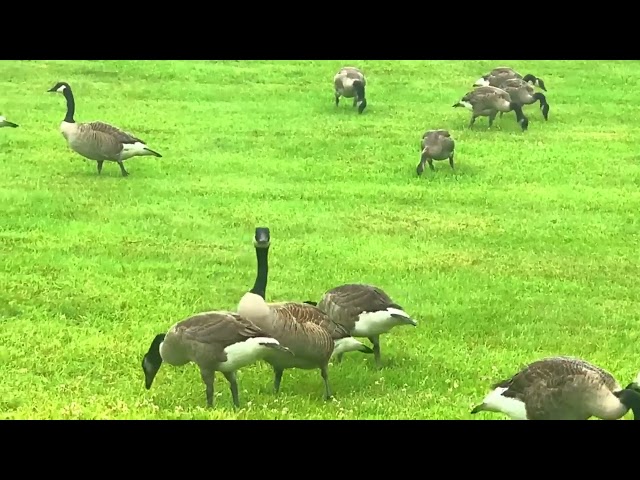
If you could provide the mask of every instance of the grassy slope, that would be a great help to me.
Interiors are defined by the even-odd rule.
[[[640,62],[499,61],[411,62],[40,62],[2,62],[0,112],[22,128],[0,130],[0,244],[4,253],[0,258],[0,416],[14,418],[397,418],[464,419],[495,378],[507,376],[525,362],[547,354],[581,355],[608,368],[624,383],[638,372],[637,347],[640,329],[638,289],[638,224],[640,168],[635,148],[640,140],[634,95],[640,85]],[[324,290],[347,281],[378,283],[422,323],[417,329],[399,329],[383,338],[384,371],[375,371],[370,357],[352,353],[329,372],[338,400],[325,405],[318,371],[287,371],[279,399],[271,395],[271,369],[259,363],[238,373],[244,411],[233,412],[227,383],[220,374],[216,381],[217,409],[205,410],[204,387],[196,368],[162,368],[151,391],[144,390],[140,361],[154,334],[190,314],[208,309],[232,309],[254,279],[255,259],[251,241],[255,225],[270,225],[273,237],[269,299],[318,299]],[[451,107],[483,72],[502,63],[544,78],[551,107],[549,123],[543,121],[537,105],[524,108],[531,121],[529,131],[521,134],[511,113],[487,132],[485,119],[478,119],[475,131],[466,130],[469,112]],[[116,164],[107,164],[99,177],[95,165],[70,152],[57,129],[65,110],[63,97],[45,93],[59,79],[70,82],[77,96],[77,121],[104,120],[134,132],[165,158],[139,158],[128,161],[129,178],[121,178]],[[449,128],[457,141],[457,173],[438,161],[436,173],[415,178],[419,139],[427,128]],[[368,111],[359,117],[348,100],[335,109],[331,81],[339,66],[351,63],[361,66],[368,75]],[[476,418],[502,418],[484,413]]]

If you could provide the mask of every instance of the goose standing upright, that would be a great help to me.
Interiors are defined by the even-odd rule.
[[[471,410],[472,415],[482,411],[503,413],[516,420],[586,420],[592,417],[608,420],[614,420],[622,417],[631,409],[634,415],[634,420],[640,420],[640,396],[638,378],[623,389],[609,372],[582,359],[563,356],[545,358],[531,363],[510,378],[496,383],[481,404]]]
[[[395,303],[383,290],[375,286],[366,284],[345,284],[328,290],[317,304],[311,300],[304,303],[315,305],[329,316],[332,321],[345,327],[354,337],[367,337],[372,343],[376,366],[381,369],[380,335],[388,332],[395,327],[404,325],[417,327],[417,321],[410,317],[399,304]],[[343,352],[337,355],[337,362],[342,361]]]
[[[196,363],[200,370],[202,379],[206,386],[206,398],[208,407],[213,405],[215,370],[223,373],[230,385],[234,406],[239,407],[238,387],[235,372],[239,369],[256,362],[262,358],[267,351],[275,350],[286,356],[292,354],[289,350],[268,334],[237,313],[225,311],[212,311],[194,315],[171,326],[167,333],[161,333],[156,335],[142,361],[142,368],[145,375],[145,386],[149,390],[163,361],[175,366],[181,366],[191,362]]]
[[[3,127],[17,128],[19,125],[14,123],[7,120],[4,116],[0,115],[0,128]]]
[[[292,356],[273,351],[266,354],[263,360],[271,365],[274,371],[274,391],[279,392],[282,377],[285,369],[295,368],[304,369],[319,369],[324,382],[325,390],[324,398],[328,400],[333,396],[328,379],[328,366],[331,355],[356,350],[371,353],[370,349],[344,331],[340,331],[339,326],[332,325],[329,320],[319,309],[306,304],[293,302],[267,303],[265,299],[268,276],[268,253],[270,245],[270,232],[268,228],[258,227],[255,231],[254,244],[257,260],[257,273],[253,288],[242,296],[237,308],[238,313],[253,322],[293,352]]]
[[[341,95],[347,98],[354,98],[353,103],[353,107],[358,107],[358,112],[361,114],[367,106],[367,101],[365,95],[366,79],[363,73],[358,69],[354,67],[343,67],[334,77],[335,101],[335,105],[338,106]]]
[[[161,154],[150,149],[143,140],[109,124],[99,121],[84,123],[76,123],[74,119],[75,109],[75,100],[70,85],[66,82],[57,82],[48,92],[61,94],[66,98],[67,109],[65,117],[60,125],[60,130],[72,150],[86,158],[97,162],[97,170],[100,175],[104,161],[112,161],[117,162],[124,177],[129,175],[124,166],[123,161],[135,156],[153,156],[161,158]]]

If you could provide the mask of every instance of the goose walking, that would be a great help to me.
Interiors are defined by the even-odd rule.
[[[270,351],[276,351],[285,356],[291,356],[291,351],[284,347],[275,339],[237,313],[225,311],[212,311],[194,315],[171,326],[167,332],[156,335],[142,361],[142,368],[144,372],[146,389],[150,389],[163,361],[174,366],[182,366],[192,362],[197,364],[206,387],[206,400],[209,407],[213,406],[215,371],[223,372],[230,385],[234,406],[239,408],[239,398],[236,371],[259,360]]]
[[[454,169],[454,156],[455,142],[448,131],[440,129],[441,130],[430,130],[424,133],[421,142],[421,158],[416,170],[418,175],[421,176],[425,168],[425,163],[428,162],[431,171],[435,171],[433,164],[434,160],[438,161],[448,159],[451,169]]]
[[[16,128],[20,125],[14,123],[7,120],[4,116],[0,115],[0,128],[3,127],[7,127]]]
[[[366,79],[364,75],[359,69],[352,67],[344,67],[334,76],[335,102],[337,107],[341,96],[348,98],[353,98],[353,107],[358,107],[358,112],[361,114],[367,106],[367,101],[365,95]]]
[[[530,105],[539,102],[540,108],[544,119],[547,121],[550,108],[545,95],[540,92],[535,92],[534,88],[528,83],[522,79],[516,78],[513,78],[502,81],[499,86],[500,88],[508,93],[512,101],[521,105]],[[504,112],[500,112],[500,117],[502,117]]]
[[[268,276],[268,253],[270,245],[270,232],[268,228],[258,227],[255,231],[254,244],[257,260],[257,275],[252,289],[243,295],[237,307],[238,313],[258,325],[291,351],[294,355],[286,355],[275,350],[267,353],[263,359],[272,366],[274,373],[274,391],[278,394],[284,370],[292,368],[305,369],[319,369],[324,383],[325,391],[324,399],[328,400],[333,396],[328,379],[328,364],[332,355],[355,350],[371,353],[371,349],[330,323],[328,318],[319,309],[306,304],[293,302],[267,303],[265,299]]]
[[[380,342],[380,335],[387,333],[397,326],[417,326],[417,321],[404,311],[403,307],[396,303],[381,289],[373,285],[361,284],[345,284],[328,290],[317,304],[312,301],[304,302],[316,306],[327,314],[332,321],[343,326],[355,337],[367,337],[372,343],[375,362],[378,368],[382,368]],[[338,362],[342,361],[343,353],[335,355]]]
[[[533,362],[510,378],[499,382],[492,387],[492,391],[486,396],[481,404],[472,409],[472,414],[484,411],[502,413],[515,420],[586,420],[592,417],[608,420],[614,420],[622,417],[631,409],[634,415],[634,420],[640,420],[640,376],[623,389],[609,372],[582,359],[561,356],[546,358]]]
[[[48,92],[61,94],[65,97],[67,106],[66,114],[60,125],[60,130],[72,150],[86,158],[97,162],[97,170],[100,175],[104,161],[110,161],[117,162],[124,177],[129,175],[124,166],[123,161],[135,156],[152,156],[162,158],[161,154],[149,148],[144,141],[116,127],[100,121],[84,123],[76,123],[74,119],[75,109],[75,101],[73,93],[69,84],[65,82],[57,82]]]
[[[506,112],[515,111],[518,123],[523,131],[527,130],[529,122],[527,117],[523,113],[522,106],[518,103],[512,101],[508,93],[498,87],[487,86],[483,87],[479,87],[469,92],[462,97],[461,100],[453,104],[453,108],[462,107],[466,108],[472,112],[469,128],[473,127],[477,117],[482,116],[488,116],[488,126],[491,127],[496,117],[498,112]]]
[[[504,80],[516,78],[517,79],[521,79],[529,84],[537,86],[546,92],[547,90],[543,80],[531,74],[522,75],[509,67],[497,67],[487,74],[481,77],[475,82],[473,86],[492,86],[499,87]]]

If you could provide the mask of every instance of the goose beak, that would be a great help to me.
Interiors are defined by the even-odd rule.
[[[47,90],[47,93],[56,93],[57,91],[56,89],[52,87],[51,89]]]
[[[471,411],[470,413],[472,414],[476,414],[483,410],[484,408],[484,404],[480,404],[480,405],[475,406]]]

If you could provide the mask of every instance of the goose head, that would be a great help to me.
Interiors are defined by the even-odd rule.
[[[147,390],[151,388],[153,382],[156,375],[160,368],[163,361],[160,352],[160,347],[165,338],[165,334],[157,334],[154,338],[147,353],[144,356],[142,362],[142,367],[145,377],[145,386]]]
[[[53,87],[48,90],[47,91],[47,92],[52,93],[57,93],[64,94],[65,90],[67,89],[71,89],[70,85],[66,82],[57,82]]]

